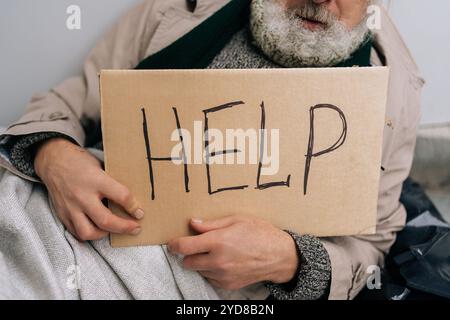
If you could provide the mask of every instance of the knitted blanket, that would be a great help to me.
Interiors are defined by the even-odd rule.
[[[114,249],[110,246],[109,239],[82,243],[67,232],[55,214],[47,195],[46,189],[41,185],[28,182],[0,167],[0,299],[218,299],[215,291],[198,273],[183,270],[180,259],[168,253],[164,246],[152,246]]]

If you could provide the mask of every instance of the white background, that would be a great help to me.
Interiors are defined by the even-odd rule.
[[[82,62],[89,50],[101,36],[125,10],[141,0],[1,0],[0,10],[0,126],[9,124],[20,116],[33,93],[47,90],[69,76],[79,74]],[[405,39],[427,82],[423,97],[423,123],[450,122],[450,0],[392,0],[390,6],[391,13]],[[72,4],[80,5],[82,12],[82,29],[78,31],[69,31],[66,27],[66,8]]]

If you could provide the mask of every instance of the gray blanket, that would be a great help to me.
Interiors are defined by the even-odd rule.
[[[49,202],[46,190],[43,186],[28,182],[0,168],[0,299],[162,299],[218,299],[216,291],[197,273],[187,271],[182,268],[180,259],[168,253],[164,246],[152,246],[117,249],[111,248],[108,239],[83,243],[76,240],[64,227],[56,216]]]

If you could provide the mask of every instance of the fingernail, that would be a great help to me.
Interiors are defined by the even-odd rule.
[[[145,213],[144,212],[143,210],[139,208],[140,209],[137,209],[134,213],[134,217],[137,219],[141,219],[143,218]]]
[[[138,227],[134,229],[131,233],[131,235],[138,235],[141,231],[141,227]]]
[[[203,220],[196,218],[192,218],[192,223],[199,224],[203,223]]]

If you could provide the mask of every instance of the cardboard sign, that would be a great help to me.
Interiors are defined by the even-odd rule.
[[[112,235],[112,245],[116,247],[136,245],[162,244],[173,238],[191,234],[188,224],[190,217],[209,219],[235,214],[254,215],[268,220],[280,228],[320,236],[369,234],[375,231],[382,145],[388,78],[388,68],[367,68],[228,70],[102,71],[100,76],[103,135],[106,171],[118,181],[127,186],[141,203],[146,214],[141,223],[143,230],[139,236]],[[110,202],[111,211],[124,216],[124,210]]]

